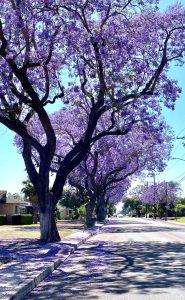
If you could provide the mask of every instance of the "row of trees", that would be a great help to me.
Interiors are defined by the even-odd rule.
[[[86,225],[89,227],[94,224],[93,212],[96,211],[97,221],[103,221],[106,215],[107,207],[115,204],[120,201],[130,186],[132,175],[139,176],[143,170],[151,170],[155,169],[161,171],[165,165],[164,156],[167,160],[170,153],[172,137],[171,133],[167,125],[161,121],[161,125],[160,132],[158,132],[158,123],[153,123],[150,127],[146,124],[134,124],[131,131],[125,136],[110,137],[103,137],[98,141],[92,145],[88,153],[82,162],[68,175],[67,183],[78,190],[79,201],[86,205]],[[82,109],[78,108],[78,113],[73,109],[63,109],[58,112],[51,115],[51,119],[58,138],[58,144],[56,150],[57,159],[52,165],[52,172],[55,174],[58,170],[58,166],[62,157],[65,156],[65,150],[69,148],[76,143],[83,128],[86,124],[86,115]],[[39,127],[38,119],[33,118],[34,122],[31,125],[30,129],[38,139],[44,141],[44,133],[41,127]],[[102,131],[107,121],[107,116],[106,114],[99,124],[97,131]],[[22,141],[18,135],[15,140],[16,145],[22,150]],[[33,152],[33,158],[36,165],[39,165],[39,159],[37,152]],[[60,146],[65,140],[65,147]],[[64,123],[57,120],[67,121]],[[73,117],[71,121],[71,114]]]
[[[169,213],[171,216],[180,215],[184,213],[183,209],[185,208],[183,205],[182,200],[179,196],[180,190],[178,183],[172,182],[156,182],[150,185],[140,186],[133,191],[134,197],[125,199],[124,208],[125,212],[135,216],[139,214],[146,215],[152,215],[154,218],[159,217],[163,217],[167,218]]]
[[[60,239],[55,222],[54,212],[67,180],[87,194],[90,217],[95,201],[100,212],[108,199],[120,199],[120,195],[128,188],[131,174],[141,171],[144,167],[154,169],[162,169],[164,165],[158,151],[159,143],[168,152],[170,147],[166,143],[170,141],[166,126],[161,117],[161,103],[173,109],[180,92],[176,82],[167,75],[172,60],[182,65],[185,46],[185,8],[178,3],[162,14],[159,10],[156,0],[138,1],[140,0],[100,1],[82,0],[78,1],[62,0],[2,0],[0,16],[0,122],[17,134],[16,143],[20,150],[30,179],[38,196],[40,219],[41,239],[45,241],[56,241]],[[49,116],[47,107],[51,104],[55,104],[57,100],[62,102],[62,110]],[[50,189],[50,176],[54,172],[54,183]],[[148,157],[142,154],[146,143]],[[150,154],[154,157],[154,162],[149,158]],[[104,144],[108,145],[103,154]],[[111,181],[115,179],[117,184]],[[108,151],[109,155],[104,154]]]

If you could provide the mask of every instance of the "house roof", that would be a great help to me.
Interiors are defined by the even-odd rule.
[[[5,190],[0,190],[0,201],[6,202],[4,201],[6,201],[6,197],[7,191]]]
[[[9,204],[17,204],[25,206],[31,205],[27,202],[19,200],[7,199],[6,198],[6,203]]]
[[[5,190],[0,190],[0,196],[6,194],[8,192]]]

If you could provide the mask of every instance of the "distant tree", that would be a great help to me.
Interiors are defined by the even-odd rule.
[[[21,190],[21,191],[24,195],[25,200],[30,200],[30,199],[36,192],[33,185],[29,179],[25,179],[27,180],[22,181],[23,187]]]
[[[21,195],[17,193],[7,193],[7,198],[11,200],[16,200],[20,201],[21,199]]]
[[[137,215],[139,210],[141,209],[141,204],[142,204],[140,200],[136,198],[128,198],[130,197],[126,198],[122,201],[124,201],[123,210],[124,211],[125,211],[131,215],[131,216],[133,215]]]
[[[23,186],[23,189],[22,187],[21,191],[24,195],[25,199],[29,201],[32,205],[33,207],[33,223],[36,224],[38,220],[38,197],[35,189],[33,185],[29,179],[26,180],[22,182]]]
[[[185,205],[185,198],[178,198],[177,200],[177,204],[180,204]]]
[[[78,217],[77,216],[79,215],[78,210],[82,204],[83,205],[85,203],[84,199],[80,193],[76,189],[67,187],[69,188],[65,188],[61,198],[59,202],[59,205],[64,206],[66,207],[74,210],[74,216]]]
[[[171,208],[176,204],[178,198],[178,194],[180,190],[178,184],[174,182],[170,181],[172,182],[156,182],[155,184],[151,184],[143,188],[142,192],[140,196],[140,201],[141,199],[142,204],[146,204],[154,208],[154,216],[155,218],[158,211],[158,214],[161,210],[163,215],[164,214],[165,214],[167,218],[168,210]]]

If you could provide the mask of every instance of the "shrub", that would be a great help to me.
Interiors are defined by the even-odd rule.
[[[80,220],[84,222],[86,218],[86,208],[84,204],[80,206],[79,210]]]
[[[22,215],[13,215],[12,218],[12,225],[26,225],[33,224],[33,216],[31,215],[26,214]]]
[[[60,214],[59,208],[57,206],[55,212],[56,220],[60,220],[61,219]]]
[[[6,223],[6,216],[4,215],[0,215],[0,225],[5,225]]]
[[[66,215],[65,220],[72,220],[72,217],[71,216],[67,216]]]
[[[79,218],[79,214],[74,214],[72,217],[73,220],[77,220]]]
[[[181,217],[181,216],[185,216],[185,205],[183,204],[177,204],[175,208],[176,208],[176,216]]]

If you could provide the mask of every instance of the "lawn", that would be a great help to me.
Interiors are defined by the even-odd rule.
[[[0,239],[23,239],[28,238],[30,239],[34,238],[39,238],[40,236],[40,229],[39,231],[40,224],[38,223],[39,224],[23,225],[1,225],[0,228]],[[69,221],[62,220],[57,222],[57,225],[60,236],[63,237],[73,234],[77,230],[83,230],[84,226],[83,222],[73,220]]]
[[[24,229],[24,227],[21,231],[20,227],[16,226],[15,225],[13,229],[11,225],[6,231],[5,227],[2,231],[0,229],[0,239],[23,239],[27,238],[31,239],[34,238],[39,238],[40,236],[40,232],[38,227],[34,229],[36,229],[37,230],[33,230],[33,225],[30,229],[30,231],[28,228]],[[66,229],[68,230],[64,229],[66,230],[59,230],[59,233],[61,237],[64,237],[70,235],[74,233],[74,231],[69,229],[70,230]],[[11,231],[10,229],[11,226]]]
[[[0,229],[4,229],[2,230],[6,229],[10,229],[13,230],[11,229],[22,228],[26,228],[35,229],[39,229],[40,225],[39,223],[35,224],[23,225],[2,225],[1,224]]]
[[[185,223],[185,217],[176,217],[178,218],[174,218],[173,221],[180,222],[181,223]]]

